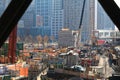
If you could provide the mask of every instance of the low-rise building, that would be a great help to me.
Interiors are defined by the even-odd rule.
[[[62,29],[60,32],[59,30],[59,34],[57,35],[59,35],[58,42],[59,47],[63,47],[74,46],[75,45],[76,37],[77,36],[74,36],[78,34],[73,34],[75,33],[73,31],[68,29],[69,28],[66,28]]]
[[[78,64],[79,58],[79,57],[78,53],[72,52],[74,51],[68,51],[70,52],[60,54],[61,57],[64,58],[64,65],[68,66],[72,66]]]

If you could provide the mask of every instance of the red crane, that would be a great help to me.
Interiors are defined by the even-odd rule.
[[[10,61],[10,63],[15,63],[16,59],[16,44],[17,30],[17,25],[16,28],[15,26],[13,30],[10,34],[9,39],[9,43],[8,50],[9,48],[8,53],[8,58]]]

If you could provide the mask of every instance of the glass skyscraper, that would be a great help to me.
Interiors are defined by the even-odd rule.
[[[51,22],[51,36],[54,36],[57,40],[58,38],[58,33],[61,29],[63,26],[63,21],[64,23],[63,16],[63,0],[52,0],[53,6],[52,4],[52,9]]]
[[[25,12],[20,21],[23,22],[24,26],[25,27],[30,28],[35,26],[35,1],[33,0],[29,7],[28,8]],[[22,26],[17,26],[20,27]]]
[[[36,27],[38,27],[44,30],[42,32],[43,36],[45,35],[50,36],[54,36],[57,40],[58,36],[58,32],[61,28],[62,26],[63,28],[63,0],[36,0]]]
[[[26,33],[26,37],[28,35],[36,36],[39,35],[46,36],[44,35],[50,36],[54,36],[57,40],[58,38],[58,34],[59,30],[63,27],[67,27],[71,29],[72,30],[78,30],[79,28],[80,21],[83,4],[83,1],[85,0],[33,0],[33,1],[21,19],[18,24],[18,35],[23,35],[24,37]],[[81,28],[81,40],[82,42],[86,42],[91,39],[91,36],[93,29],[108,30],[112,30],[114,29],[114,25],[110,19],[102,8],[100,4],[96,1],[98,0],[86,0],[85,9],[83,18],[83,22]],[[2,15],[3,11],[4,11],[8,4],[11,0],[0,0],[0,15]]]
[[[110,19],[108,15],[106,13],[98,1],[97,6],[97,29],[104,30],[114,30],[115,28],[114,24],[113,23]]]
[[[36,23],[35,16],[36,14],[35,14],[35,1],[33,0],[25,12],[24,14],[19,21],[17,27],[18,27],[17,34],[23,40],[25,39],[25,37],[30,36],[30,35],[33,36],[33,33],[35,33],[35,31],[32,30],[34,26],[35,27],[35,23]],[[32,30],[32,31],[31,30]]]
[[[51,16],[52,4],[52,0],[36,0],[35,4],[36,2],[36,26],[37,28],[42,30],[42,33],[41,31],[40,35],[45,36],[45,35],[50,36],[51,32]]]
[[[83,5],[83,1],[85,0],[64,0],[64,27],[67,27],[71,29],[72,30],[78,30],[79,28],[80,21],[81,15]],[[89,6],[89,0],[86,0],[84,12],[83,18],[83,22],[81,28],[82,29],[81,32],[81,41],[83,42],[87,40],[89,40],[90,36],[90,27],[91,29],[90,24],[90,19],[89,21],[90,17],[90,13],[89,15],[90,11]]]
[[[81,42],[85,43],[89,41],[89,39],[90,41],[93,33],[94,28],[95,29],[103,29],[112,30],[114,29],[114,25],[100,5],[97,0],[86,0],[85,7],[84,15],[83,18],[83,22],[81,28]],[[64,27],[67,27],[71,29],[72,30],[78,30],[78,29],[80,22],[81,14],[83,5],[83,1],[85,0],[64,0]]]
[[[18,31],[18,35],[23,36],[23,37],[31,35],[31,36],[35,37],[39,35],[43,36],[47,35],[48,36],[54,36],[56,40],[58,37],[58,32],[63,26],[63,0],[33,0],[33,1],[21,19],[18,24],[19,27]]]
[[[82,8],[82,4],[83,0],[64,0],[64,4],[63,2],[64,6],[64,27],[67,27],[73,30],[77,30],[79,26],[80,18],[80,16]]]

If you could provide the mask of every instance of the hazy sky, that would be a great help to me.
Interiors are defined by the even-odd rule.
[[[114,0],[117,4],[120,8],[120,0]]]

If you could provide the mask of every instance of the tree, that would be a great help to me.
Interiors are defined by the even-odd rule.
[[[50,40],[52,41],[52,44],[54,40],[54,36],[50,36]]]
[[[33,39],[31,35],[29,35],[25,37],[25,42],[28,43],[32,43],[33,42],[32,38]]]
[[[21,40],[19,36],[17,36],[17,42],[20,42]]]
[[[28,37],[28,41],[31,43],[33,43],[33,39],[32,35],[29,35]]]
[[[38,35],[36,38],[38,42],[38,46],[39,48],[39,44],[43,43],[42,42],[42,38],[43,39],[41,35]]]
[[[44,41],[44,46],[48,46],[47,45],[49,38],[46,34],[43,39]]]

